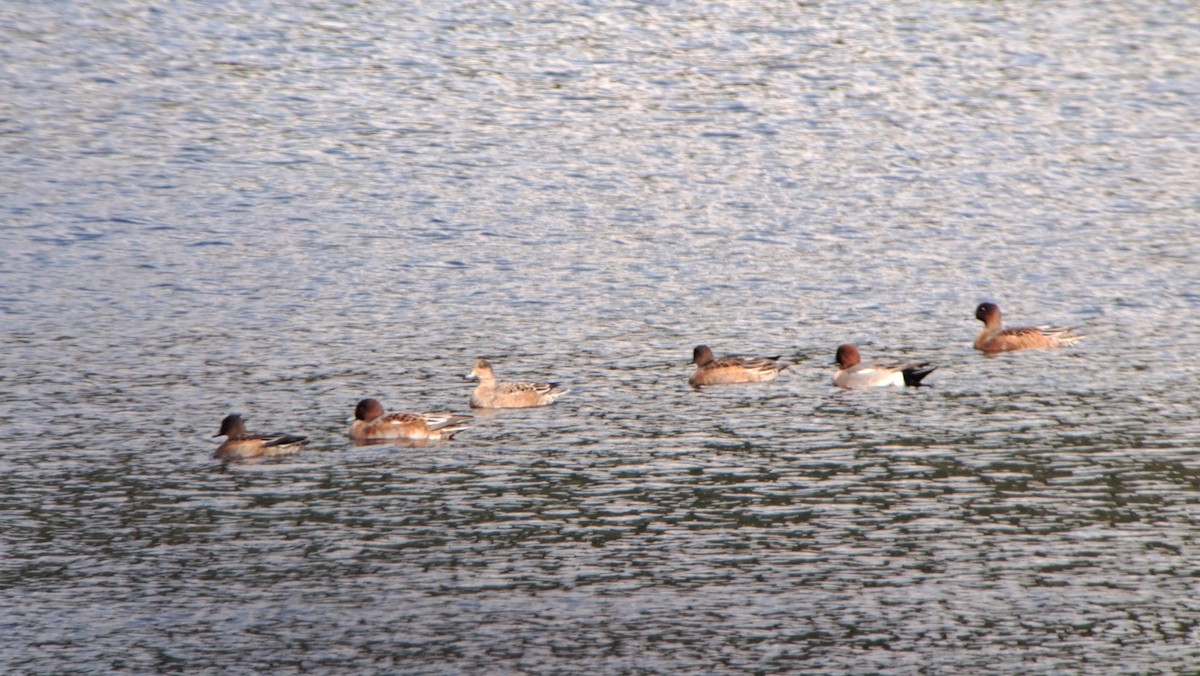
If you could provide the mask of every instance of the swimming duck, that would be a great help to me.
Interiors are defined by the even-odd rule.
[[[493,367],[484,359],[477,359],[466,377],[480,381],[470,397],[470,407],[485,409],[537,407],[551,404],[558,398],[568,393],[570,389],[559,389],[558,383],[496,381]]]
[[[219,431],[214,437],[226,436],[226,440],[217,448],[214,457],[225,460],[254,458],[255,457],[281,455],[295,452],[308,442],[305,436],[278,433],[272,434],[265,434],[246,432],[244,419],[239,414],[230,414],[223,419]]]
[[[729,355],[716,360],[709,346],[700,345],[694,348],[693,361],[698,367],[689,379],[689,384],[695,387],[711,385],[770,381],[776,378],[780,372],[790,365],[778,363],[779,357],[750,358]]]
[[[468,428],[463,424],[473,416],[439,413],[385,412],[381,403],[374,399],[367,398],[360,401],[356,406],[354,419],[349,431],[350,437],[356,441],[378,441],[403,439],[412,440],[449,439],[459,432]]]
[[[834,384],[845,389],[856,389],[886,386],[919,386],[922,379],[938,368],[926,362],[896,362],[876,361],[862,364],[859,351],[855,345],[844,344],[837,347],[836,362],[839,367],[833,378]]]
[[[984,323],[984,327],[975,339],[974,346],[978,350],[991,354],[1007,351],[1026,349],[1072,346],[1082,337],[1071,328],[1053,327],[1048,325],[1010,328],[1003,328],[1000,309],[996,304],[985,302],[978,306],[975,314],[976,318]]]

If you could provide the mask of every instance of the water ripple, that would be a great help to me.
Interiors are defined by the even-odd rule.
[[[118,2],[0,8],[5,91],[0,107],[5,255],[0,257],[0,550],[0,664],[8,671],[200,671],[1025,673],[1186,671],[1196,664],[1195,540],[1197,328],[1195,69],[1200,43],[1180,5],[1132,1],[1103,6],[899,5],[464,5],[383,3],[154,7]],[[458,379],[481,356],[515,378],[562,381],[574,390],[551,408],[481,413],[452,444],[351,446],[344,427],[357,399],[374,395],[394,408],[465,411],[470,386]],[[1078,324],[1089,336],[1078,349],[983,358],[970,348],[979,301],[999,301],[1011,322]],[[834,347],[848,341],[881,356],[930,359],[933,387],[903,392],[837,392],[829,382]],[[692,346],[782,356],[791,366],[775,383],[695,392],[685,385]],[[311,444],[295,456],[224,466],[211,458],[221,417],[243,411],[253,428],[304,432]]]

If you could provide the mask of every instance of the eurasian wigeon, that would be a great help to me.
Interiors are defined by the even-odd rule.
[[[694,348],[693,361],[698,367],[689,379],[689,384],[695,387],[713,385],[770,381],[776,378],[781,371],[787,368],[789,364],[778,362],[779,357],[749,358],[729,355],[716,360],[710,347],[702,345]]]
[[[568,393],[570,389],[559,389],[558,383],[530,382],[496,381],[493,367],[484,359],[477,359],[466,378],[479,380],[479,383],[470,396],[470,406],[474,408],[494,409],[536,407],[551,404],[559,397]]]
[[[997,353],[1007,351],[1036,348],[1064,347],[1073,345],[1082,337],[1071,328],[1052,327],[1047,325],[1003,329],[1000,309],[996,304],[985,302],[978,306],[975,315],[985,325],[975,340],[974,347],[986,353]]]
[[[305,436],[278,433],[270,434],[246,432],[244,419],[239,414],[232,414],[225,417],[221,423],[220,430],[214,437],[226,436],[226,440],[217,448],[214,457],[224,460],[241,459],[288,454],[298,451],[308,441]]]
[[[859,351],[855,345],[845,343],[837,348],[836,361],[839,368],[833,379],[834,384],[845,389],[855,389],[885,386],[920,386],[921,380],[937,368],[926,362],[894,362],[876,361],[869,363],[862,363]]]
[[[471,419],[471,415],[459,415],[447,413],[436,413],[386,412],[380,402],[370,398],[359,401],[355,410],[355,418],[349,430],[350,437],[356,441],[419,440],[450,439],[457,433],[468,428],[463,423]]]

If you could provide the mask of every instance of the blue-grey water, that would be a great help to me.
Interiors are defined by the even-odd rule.
[[[1200,319],[1200,12],[1188,1],[614,3],[5,1],[0,10],[0,670],[9,673],[206,671],[244,673],[1159,673],[1192,671],[1200,661]],[[455,441],[418,447],[350,446],[344,421],[367,395],[395,409],[466,411],[469,386],[460,379],[477,356],[491,359],[501,377],[564,382],[573,392],[549,408],[481,414]],[[834,349],[855,341],[867,356],[919,357],[940,364],[927,389],[845,393],[830,385]],[[1011,324],[1075,324],[1089,335],[1077,348],[983,357],[972,349],[975,304],[995,300]],[[686,384],[692,347],[703,342],[719,353],[780,354],[792,366],[771,384],[694,392]],[[300,454],[266,462],[223,465],[212,458],[220,418],[236,410],[257,430],[307,433],[312,443]]]

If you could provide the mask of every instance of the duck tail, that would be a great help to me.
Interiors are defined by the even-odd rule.
[[[906,386],[917,387],[922,386],[921,381],[938,367],[925,363],[919,363],[910,365],[904,368],[902,372]]]

